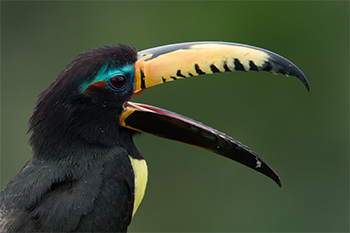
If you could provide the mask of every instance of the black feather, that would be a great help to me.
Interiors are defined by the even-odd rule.
[[[81,83],[92,80],[101,66],[107,65],[116,67],[134,63],[137,58],[137,52],[134,47],[123,44],[116,46],[104,46],[100,48],[90,50],[75,57],[40,96],[29,123],[29,132],[31,132],[30,144],[32,148],[33,157],[9,183],[0,195],[0,232],[13,231],[21,232],[54,231],[58,232],[79,231],[125,231],[131,220],[133,208],[134,176],[128,155],[138,158],[142,158],[132,140],[133,131],[119,127],[118,119],[123,103],[130,99],[133,93],[132,89],[128,91],[127,95],[120,96],[102,89],[93,94],[80,93],[79,88]]]

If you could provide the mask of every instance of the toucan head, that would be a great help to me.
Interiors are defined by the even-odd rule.
[[[148,105],[131,102],[132,98],[148,88],[163,83],[195,76],[220,72],[247,71],[266,71],[287,76],[294,76],[301,80],[309,91],[308,82],[303,73],[292,63],[281,56],[266,50],[246,45],[226,42],[190,42],[162,46],[137,52],[134,47],[123,44],[116,46],[106,46],[88,51],[77,56],[58,76],[55,80],[40,96],[32,117],[30,121],[31,139],[34,155],[43,158],[67,155],[67,147],[72,154],[72,148],[79,149],[79,145],[93,145],[98,147],[123,146],[128,149],[132,143],[132,136],[134,132],[145,133],[193,145],[216,153],[245,165],[273,179],[277,184],[281,185],[278,175],[254,152],[238,141],[208,126],[170,111]],[[60,155],[55,155],[56,151],[61,151]]]

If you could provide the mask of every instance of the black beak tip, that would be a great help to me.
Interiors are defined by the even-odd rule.
[[[275,180],[274,180],[278,185],[280,188],[282,186],[281,181],[279,178],[279,177]]]
[[[308,82],[305,76],[301,76],[303,77],[298,77],[304,84],[308,92],[310,92],[310,87]]]
[[[266,163],[262,160],[259,159],[260,163],[261,161],[261,165],[260,167],[256,167],[255,170],[265,175],[271,179],[280,187],[282,186],[280,178],[276,172]]]
[[[282,186],[281,181],[279,177],[276,173],[272,171],[272,174],[271,172],[265,173],[264,174],[268,176],[270,178],[280,187]]]

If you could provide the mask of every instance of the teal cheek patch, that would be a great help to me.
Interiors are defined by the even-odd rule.
[[[133,81],[134,73],[134,68],[132,64],[127,64],[121,67],[115,68],[107,68],[110,67],[106,64],[101,67],[98,71],[95,76],[91,81],[87,82],[83,82],[79,87],[79,91],[80,93],[84,93],[90,86],[96,83],[104,83],[110,79],[111,78],[117,75],[122,75],[126,77],[127,77],[128,81]]]

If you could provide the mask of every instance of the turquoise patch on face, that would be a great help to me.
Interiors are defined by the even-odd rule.
[[[96,82],[104,81],[105,82],[117,75],[121,75],[125,76],[128,80],[129,82],[134,80],[132,80],[134,76],[134,68],[132,64],[127,64],[121,67],[116,68],[112,67],[113,68],[110,67],[106,64],[101,67],[96,74],[94,78],[90,81],[89,82],[85,82],[80,85],[79,92],[82,93],[91,85]]]

